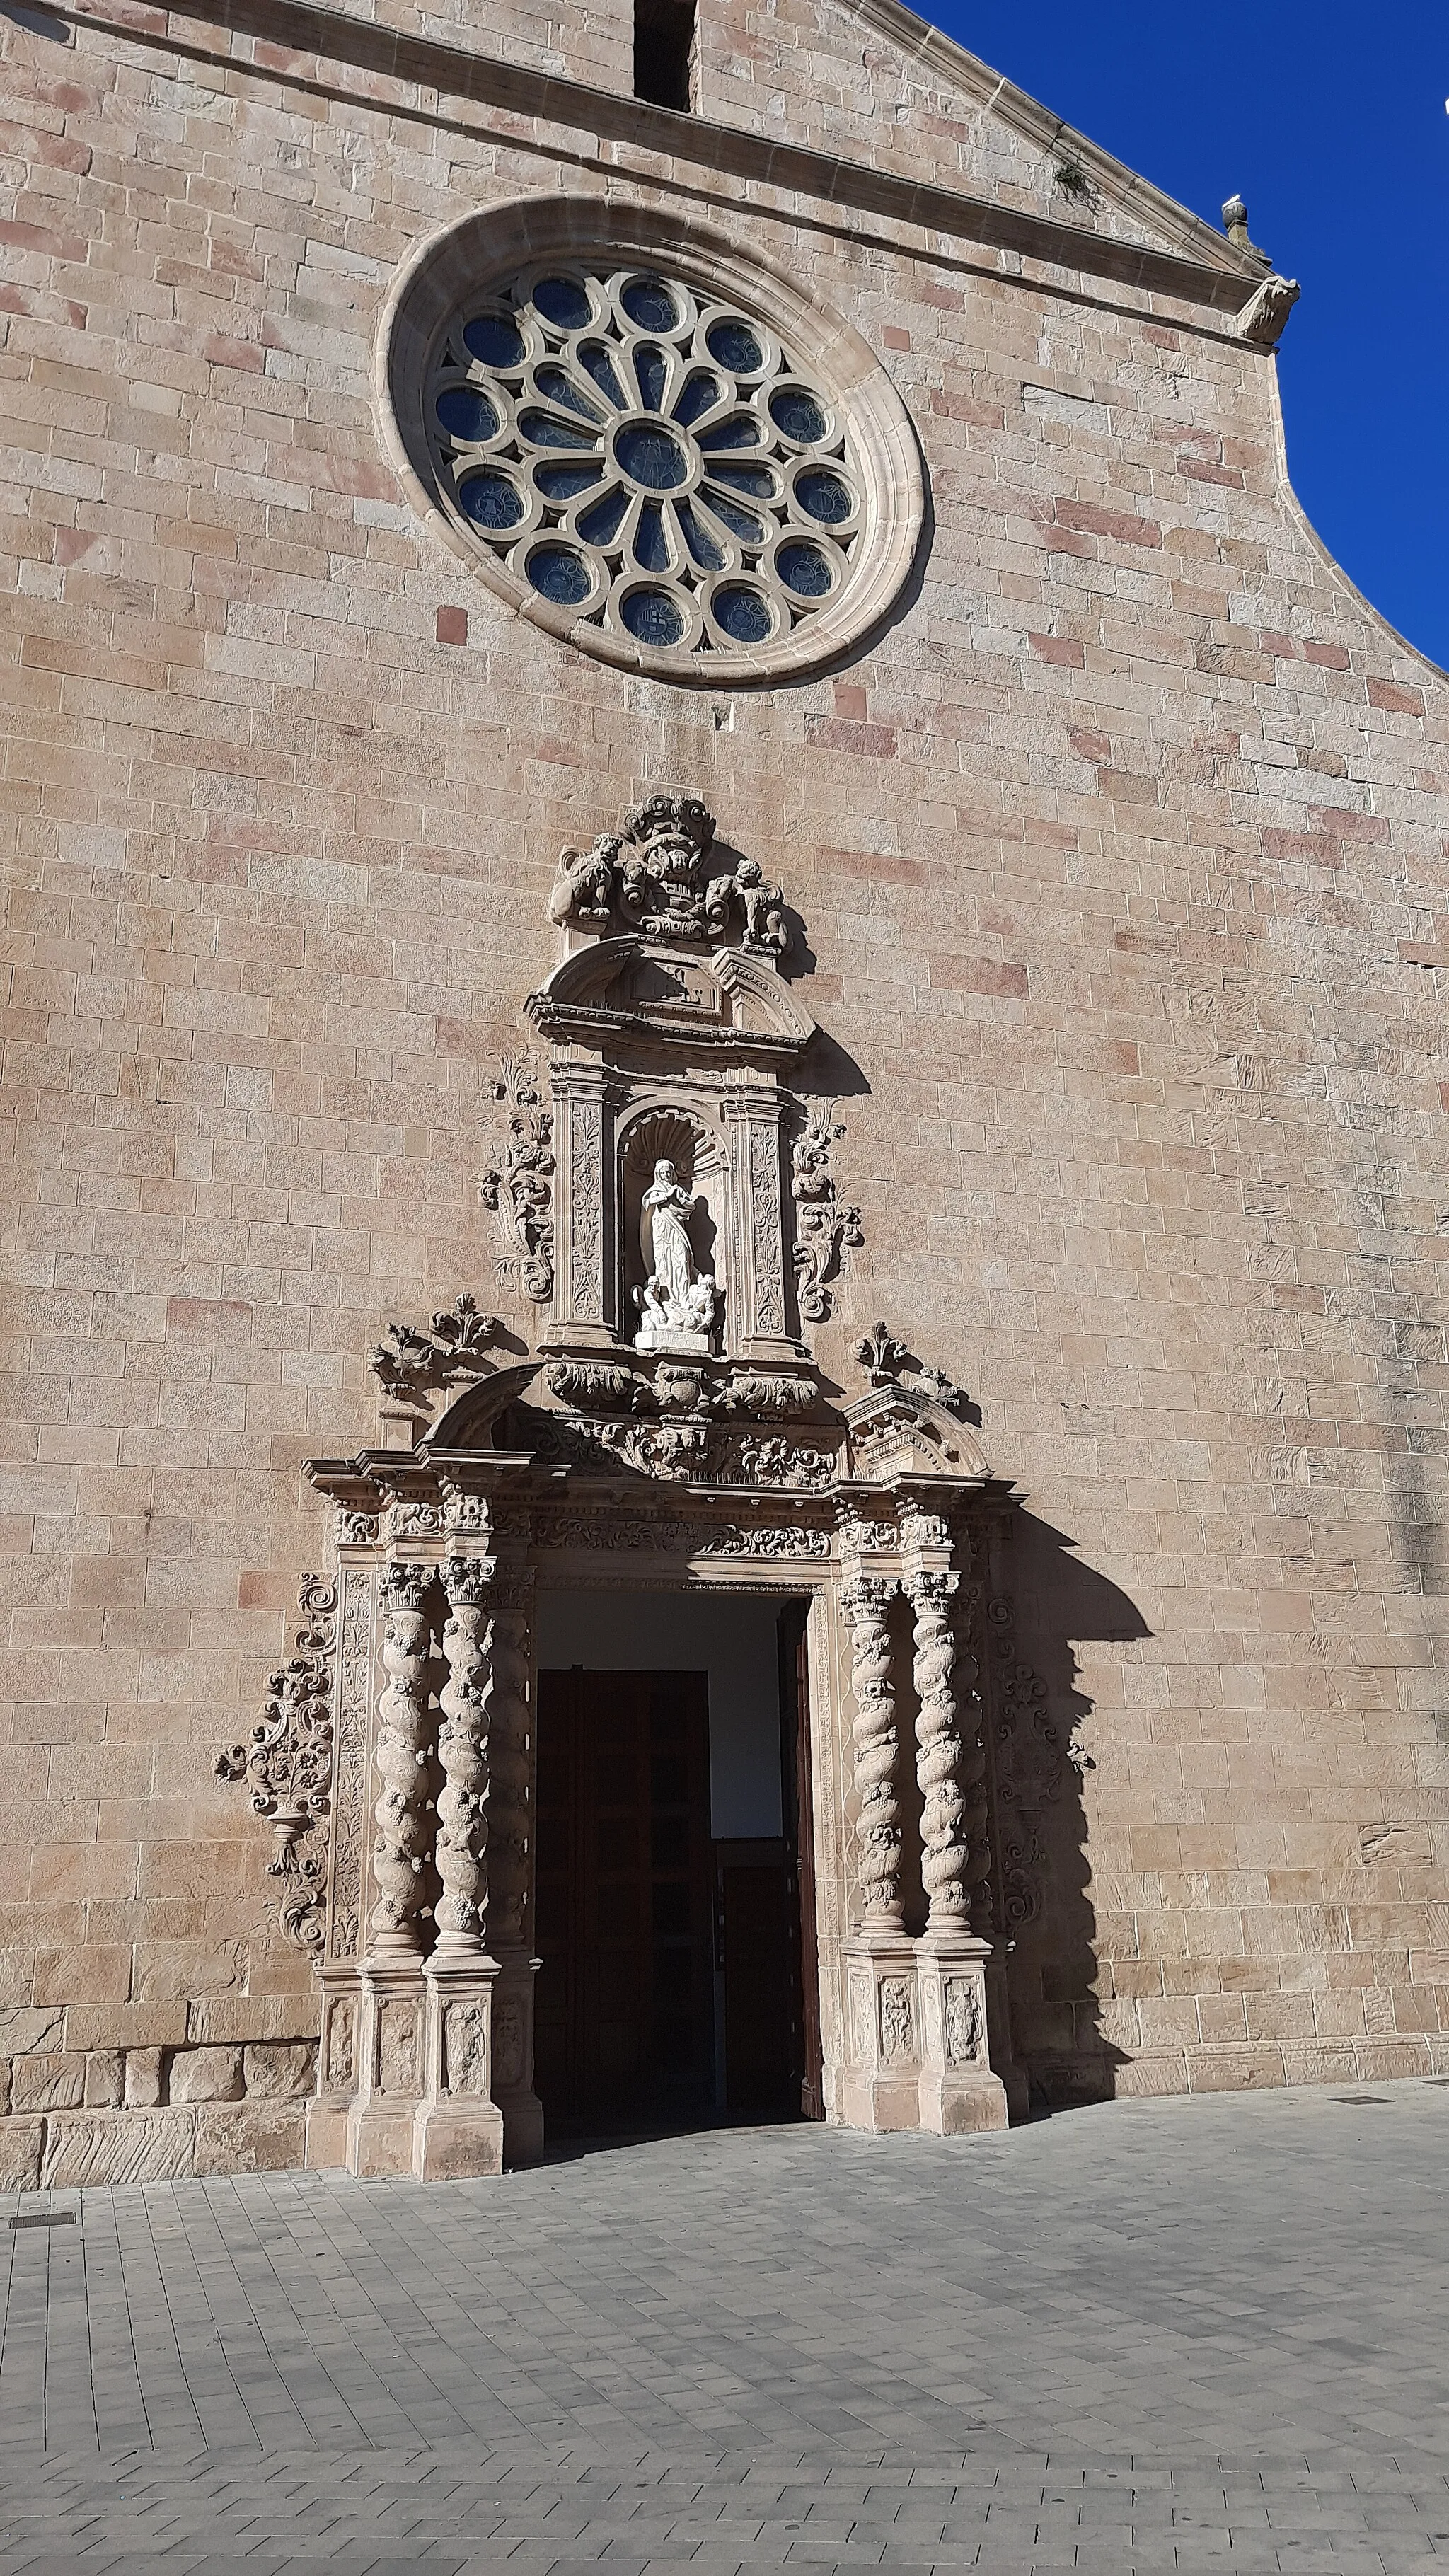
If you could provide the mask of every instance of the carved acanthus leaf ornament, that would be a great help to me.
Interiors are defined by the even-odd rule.
[[[800,1314],[807,1323],[827,1321],[832,1308],[832,1283],[843,1274],[850,1252],[864,1245],[860,1208],[839,1200],[830,1167],[831,1147],[845,1136],[845,1127],[833,1120],[833,1103],[819,1101],[811,1108],[806,1125],[792,1147],[791,1194],[795,1209],[795,1242],[793,1256]]]
[[[435,1313],[426,1333],[402,1322],[392,1323],[370,1356],[369,1366],[387,1394],[424,1394],[488,1375],[492,1366],[483,1353],[503,1335],[501,1319],[480,1312],[472,1295],[462,1291],[452,1309]]]
[[[218,1780],[249,1783],[253,1810],[270,1822],[280,1848],[267,1873],[283,1881],[278,1907],[280,1925],[287,1940],[311,1952],[322,1946],[325,1928],[328,1845],[324,1820],[331,1812],[333,1726],[332,1703],[332,1656],[336,1629],[337,1587],[310,1573],[301,1579],[294,1654],[270,1676],[262,1719],[246,1744],[233,1745],[218,1756],[213,1769]]]
[[[552,1112],[544,1107],[535,1058],[509,1055],[502,1059],[501,1078],[493,1084],[493,1097],[508,1104],[506,1140],[478,1182],[482,1203],[495,1212],[504,1248],[494,1262],[499,1281],[515,1282],[535,1303],[546,1303],[552,1294],[554,1269],[554,1161]]]

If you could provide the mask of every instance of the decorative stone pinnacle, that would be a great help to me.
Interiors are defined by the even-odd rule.
[[[482,1355],[488,1346],[502,1337],[504,1328],[499,1317],[480,1313],[473,1297],[466,1291],[459,1294],[452,1309],[433,1313],[430,1330],[424,1333],[402,1322],[392,1323],[370,1356],[369,1366],[388,1393],[418,1393],[445,1388],[458,1380],[489,1375],[491,1366]]]

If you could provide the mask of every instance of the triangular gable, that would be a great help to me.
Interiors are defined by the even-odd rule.
[[[728,0],[715,25],[706,112],[763,127],[771,136],[833,152],[843,160],[1049,218],[1059,225],[1174,255],[1255,285],[1270,265],[1260,253],[1243,250],[897,0],[768,0],[766,7],[749,6],[746,46],[746,0]]]

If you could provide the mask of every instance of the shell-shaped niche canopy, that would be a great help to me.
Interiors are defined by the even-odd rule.
[[[700,1119],[686,1110],[668,1107],[646,1109],[631,1122],[621,1139],[620,1154],[621,1169],[626,1179],[646,1186],[661,1158],[671,1162],[682,1185],[688,1186],[711,1167],[717,1168],[721,1159],[721,1145]]]

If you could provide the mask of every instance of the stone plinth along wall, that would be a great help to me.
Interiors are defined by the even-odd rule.
[[[810,1005],[840,1047],[841,1175],[867,1238],[816,1355],[844,1383],[850,1339],[881,1310],[974,1393],[994,1462],[1027,1492],[1027,1547],[998,1570],[1006,1662],[1082,1767],[1029,1769],[1014,1983],[1018,2044],[1044,2090],[1167,2089],[1419,2072],[1446,2059],[1442,1211],[1447,684],[1366,608],[1305,528],[1284,478],[1273,359],[1237,326],[1260,269],[1091,162],[1089,205],[1059,187],[1053,150],[875,27],[866,118],[858,21],[821,0],[801,44],[751,55],[707,21],[700,125],[634,107],[621,26],[559,51],[526,11],[419,27],[454,48],[389,67],[348,13],[233,22],[111,10],[3,31],[4,77],[30,168],[6,214],[4,546],[12,588],[4,691],[13,1380],[3,1418],[8,1826],[0,1868],[0,2055],[12,2059],[6,2158],[79,2179],[64,2141],[90,2123],[94,2176],[283,2153],[294,2096],[254,2098],[248,2065],[316,2029],[309,1966],[268,1911],[267,1833],[211,1765],[251,1725],[305,1567],[326,1563],[329,1533],[298,1465],[373,1434],[365,1355],[384,1323],[473,1288],[524,1330],[477,1187],[498,1127],[492,1084],[556,950],[545,907],[557,860],[657,784],[685,787],[780,881],[810,927]],[[930,493],[930,542],[893,612],[843,666],[770,689],[679,689],[596,662],[517,615],[414,507],[380,433],[375,350],[398,269],[443,224],[560,187],[708,226],[848,319],[888,370],[917,430]],[[916,181],[1083,234],[1007,233],[907,192]],[[767,164],[755,139],[778,132],[846,166]],[[147,2147],[120,2141],[156,2065]],[[1133,244],[1198,263],[1198,280],[1125,256]]]

